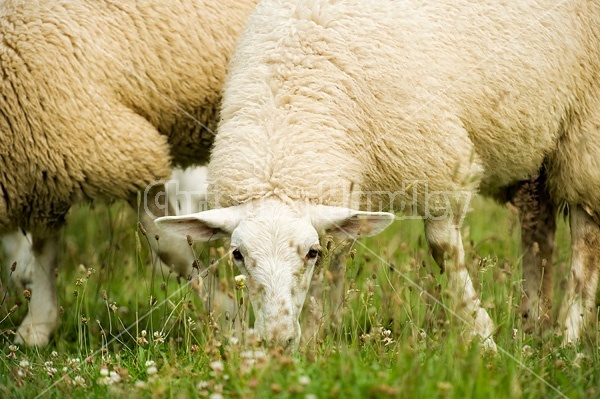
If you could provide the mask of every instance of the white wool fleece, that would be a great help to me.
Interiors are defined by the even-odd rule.
[[[593,1],[571,0],[548,4],[527,0],[511,1],[499,6],[496,1],[395,1],[263,0],[249,21],[233,57],[225,90],[221,123],[209,166],[210,196],[215,205],[226,206],[268,196],[347,206],[351,190],[396,192],[408,182],[427,181],[428,191],[470,191],[480,188],[483,193],[494,194],[503,187],[536,173],[544,161],[550,162],[551,184],[557,198],[600,205],[600,169],[593,159],[600,159],[600,145],[589,145],[583,152],[585,179],[573,168],[554,169],[554,164],[576,165],[582,149],[577,146],[583,135],[598,134],[597,129],[582,130],[583,120],[600,109],[597,95],[600,64],[600,6]],[[396,202],[411,200],[413,193],[408,189]]]

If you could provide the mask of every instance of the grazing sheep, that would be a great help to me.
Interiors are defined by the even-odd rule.
[[[58,320],[58,308],[53,290],[57,233],[72,203],[97,199],[125,198],[137,206],[136,193],[155,181],[169,176],[172,164],[183,166],[206,163],[213,137],[212,132],[219,109],[221,90],[230,56],[247,16],[255,6],[256,0],[190,0],[133,2],[44,0],[32,2],[8,0],[0,2],[0,72],[0,227],[0,234],[12,232],[19,228],[32,233],[37,274],[45,279],[42,288],[33,285],[29,313],[18,331],[19,339],[29,344],[45,345]],[[160,249],[155,239],[150,240],[167,264],[191,264],[191,254],[170,258],[184,242],[165,237],[160,239]],[[143,224],[154,229],[153,216],[164,210],[164,204],[150,200],[140,215]],[[163,186],[155,185],[145,193],[152,195],[165,191]],[[50,296],[38,295],[49,286]]]
[[[319,249],[318,232],[354,237],[378,233],[390,222],[393,215],[355,211],[358,206],[371,210],[384,197],[394,211],[409,209],[424,218],[426,238],[435,261],[446,271],[456,314],[493,349],[494,324],[479,300],[466,267],[460,228],[472,192],[499,197],[510,186],[546,169],[548,190],[554,203],[569,204],[574,253],[564,316],[565,340],[578,339],[585,321],[591,317],[600,255],[600,130],[600,82],[600,4],[594,1],[570,0],[550,4],[531,1],[467,1],[263,0],[250,18],[233,57],[224,91],[221,122],[209,165],[209,201],[218,208],[186,217],[156,219],[162,228],[203,240],[230,235],[234,262],[248,276],[251,301],[255,309],[257,330],[269,341],[286,345],[296,344],[299,336],[298,316]]]

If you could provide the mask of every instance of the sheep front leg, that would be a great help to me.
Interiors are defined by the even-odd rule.
[[[448,289],[451,300],[451,307],[459,318],[465,322],[472,329],[472,333],[478,335],[482,338],[484,347],[489,350],[496,351],[496,345],[493,339],[494,325],[486,310],[481,306],[481,302],[476,292],[465,264],[465,256],[459,226],[453,223],[451,217],[440,220],[426,220],[425,225],[426,238],[433,257],[442,270],[447,272],[448,278]]]
[[[146,198],[143,199],[139,210],[137,204],[137,198],[132,199],[130,202],[133,208],[138,210],[139,220],[144,229],[153,253],[158,255],[163,264],[172,269],[181,276],[187,277],[195,274],[193,269],[194,255],[186,239],[169,235],[159,229],[154,222],[157,217],[164,216],[173,216],[178,214],[172,203],[168,201],[166,187],[162,184],[158,184],[151,187],[145,194]]]
[[[28,313],[18,329],[15,342],[38,346],[45,346],[49,341],[51,334],[59,324],[58,305],[56,290],[55,271],[58,247],[58,237],[41,238],[34,236],[32,248],[34,259],[31,268],[30,281],[27,287],[31,294]]]
[[[571,268],[567,284],[567,288],[561,309],[559,320],[564,328],[563,344],[573,343],[579,340],[585,326],[592,320],[596,319],[595,306],[595,298],[598,282],[600,263],[600,226],[579,206],[570,206],[570,220],[572,255]]]

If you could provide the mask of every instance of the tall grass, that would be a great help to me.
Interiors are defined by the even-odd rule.
[[[60,397],[70,395],[77,397],[205,397],[336,397],[479,398],[600,397],[600,335],[597,324],[591,328],[579,346],[561,349],[558,338],[523,335],[518,309],[521,293],[519,236],[516,216],[506,209],[479,199],[463,228],[469,267],[485,304],[498,327],[495,339],[501,349],[498,355],[484,354],[444,305],[446,279],[427,252],[421,221],[399,221],[383,235],[360,241],[347,251],[345,284],[340,291],[343,302],[330,301],[334,278],[327,268],[331,257],[326,253],[306,303],[303,318],[304,340],[296,354],[264,349],[252,334],[253,317],[245,290],[234,283],[235,272],[223,243],[189,248],[195,252],[203,281],[182,279],[161,265],[148,250],[148,238],[137,226],[136,216],[123,204],[76,209],[71,215],[62,242],[58,274],[59,301],[62,309],[61,324],[48,348],[13,347],[11,331],[15,331],[26,312],[27,299],[4,278],[3,287],[7,294],[0,308],[0,330],[4,353],[0,354],[0,398]],[[556,257],[556,287],[559,294],[569,267],[568,228],[560,224]]]

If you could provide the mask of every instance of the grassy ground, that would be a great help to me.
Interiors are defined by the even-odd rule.
[[[204,266],[218,261],[205,278],[204,296],[212,299],[228,296],[238,305],[226,314],[210,301],[201,301],[196,287],[159,268],[152,268],[145,237],[137,231],[135,215],[122,205],[80,209],[72,213],[62,246],[58,284],[62,323],[48,348],[13,347],[10,331],[15,330],[26,311],[26,301],[18,289],[10,289],[0,305],[0,398],[65,397],[232,397],[363,398],[374,397],[439,398],[509,398],[600,397],[600,333],[596,324],[577,348],[560,348],[558,339],[550,336],[543,339],[523,334],[518,313],[520,298],[520,261],[516,217],[504,208],[479,200],[463,228],[468,259],[483,300],[498,326],[496,341],[501,350],[497,356],[486,354],[463,338],[463,328],[441,304],[446,279],[428,255],[420,221],[399,221],[383,235],[355,244],[353,256],[348,258],[341,326],[337,325],[325,299],[323,311],[316,301],[307,300],[307,318],[322,311],[325,316],[318,321],[320,336],[301,344],[299,352],[291,355],[258,347],[249,329],[252,317],[244,291],[235,289],[233,270],[220,243],[210,248],[195,248]],[[556,261],[557,288],[564,284],[569,256],[566,226],[561,225]],[[324,271],[316,281],[323,286],[326,299],[330,274]]]

